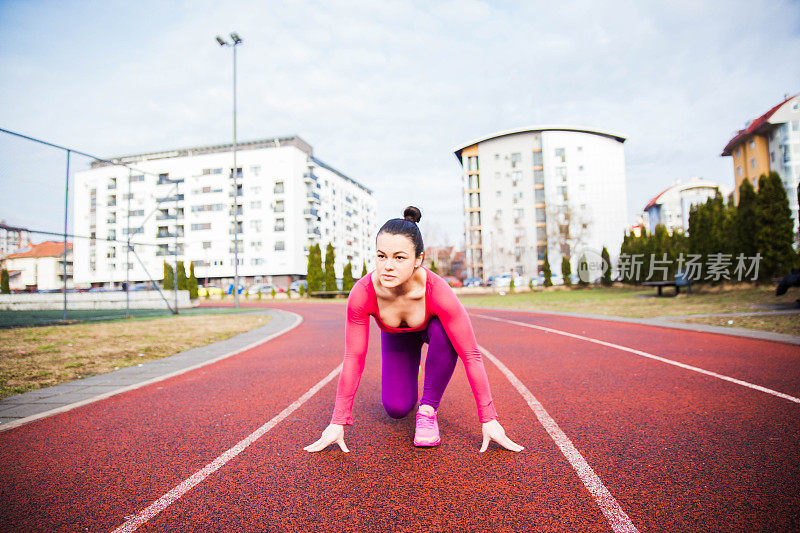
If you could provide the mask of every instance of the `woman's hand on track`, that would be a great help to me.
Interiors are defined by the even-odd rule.
[[[303,448],[305,450],[309,452],[317,452],[327,448],[330,444],[337,443],[343,452],[350,452],[344,441],[344,429],[343,425],[335,424],[330,424],[323,432],[321,438],[315,442]]]
[[[495,441],[506,449],[517,452],[523,450],[524,447],[514,442],[506,436],[505,431],[496,419],[494,419],[482,424],[483,442],[480,451],[482,454],[488,447],[490,440],[494,440]]]

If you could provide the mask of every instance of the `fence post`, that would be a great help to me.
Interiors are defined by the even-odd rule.
[[[64,277],[63,282],[63,320],[67,320],[67,255],[68,245],[67,241],[68,229],[68,209],[69,187],[69,171],[71,150],[67,149],[66,168],[65,191],[64,231],[63,264],[63,273]]]

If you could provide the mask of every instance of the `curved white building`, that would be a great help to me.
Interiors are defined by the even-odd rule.
[[[626,197],[624,137],[617,134],[573,126],[547,125],[498,132],[460,146],[453,151],[462,165],[467,265],[470,275],[485,278],[514,270],[522,276],[534,277],[541,272],[547,250],[552,273],[559,274],[562,254],[570,258],[574,274],[583,250],[599,252],[606,246],[615,264],[626,227]],[[599,268],[593,268],[593,277],[599,276]]]
[[[684,181],[678,181],[655,197],[645,206],[642,217],[648,233],[654,232],[656,225],[662,223],[671,235],[676,229],[685,233],[689,228],[688,219],[691,206],[704,203],[719,191],[726,202],[728,197],[731,193],[731,188],[721,183],[694,176]]]

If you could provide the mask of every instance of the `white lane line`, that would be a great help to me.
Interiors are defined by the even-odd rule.
[[[334,369],[334,370],[276,416],[232,447],[220,455],[210,463],[162,496],[151,505],[129,519],[116,529],[112,533],[128,533],[134,531],[159,513],[232,459],[287,417],[302,405],[335,377],[342,370],[342,363]]]
[[[790,401],[796,403],[800,403],[800,399],[765,387],[690,365],[675,361],[642,351],[612,343],[563,331],[541,326],[505,319],[498,318],[486,315],[474,314],[474,316],[487,319],[521,326],[566,336],[586,341],[617,349],[659,361],[693,371],[727,381],[776,396]]]
[[[630,519],[593,470],[541,404],[520,380],[501,362],[496,357],[483,347],[479,346],[480,351],[495,364],[520,393],[565,457],[577,473],[579,477],[598,505],[615,533],[638,533],[638,529],[633,524]]]

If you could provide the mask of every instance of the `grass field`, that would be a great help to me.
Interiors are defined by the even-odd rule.
[[[192,348],[225,339],[265,324],[271,317],[251,314],[234,314],[230,311],[206,309],[201,312],[187,313],[177,316],[158,317],[148,316],[136,319],[37,327],[23,327],[0,330],[0,397],[7,396],[90,376],[164,357]]]
[[[796,308],[795,300],[800,296],[800,291],[792,291],[780,297],[776,297],[774,288],[751,285],[733,285],[727,286],[694,288],[691,294],[682,293],[673,297],[674,288],[665,288],[665,293],[670,296],[657,297],[655,288],[637,288],[621,286],[566,289],[559,287],[515,294],[475,296],[461,296],[462,303],[466,306],[508,308],[543,311],[568,312],[627,317],[645,318],[666,316],[671,317],[724,313],[761,312],[777,309],[789,309]],[[716,317],[680,318],[684,320],[708,324],[727,325],[728,320],[733,319],[732,327],[743,327],[791,334],[800,336],[800,315],[769,315],[761,317],[729,317],[724,319]]]

